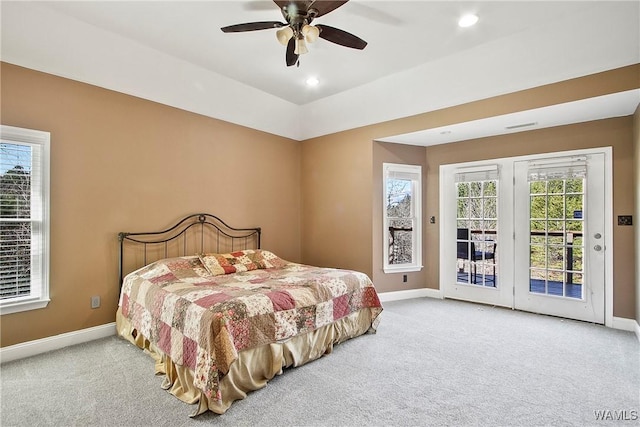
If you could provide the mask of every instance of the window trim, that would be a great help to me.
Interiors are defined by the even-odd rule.
[[[383,219],[383,228],[382,232],[383,240],[383,270],[385,274],[413,272],[421,271],[423,267],[422,260],[422,167],[419,165],[414,165],[390,163],[383,163],[382,207]],[[413,231],[412,241],[414,245],[413,248],[413,262],[409,264],[401,264],[395,265],[389,264],[389,249],[388,234],[389,220],[387,216],[387,183],[390,173],[404,173],[417,175],[416,179],[412,179],[414,184],[413,189],[414,194],[412,196],[415,221],[416,226]]]
[[[41,245],[42,251],[40,262],[40,286],[36,295],[12,298],[0,301],[0,315],[15,313],[31,310],[45,308],[50,301],[49,294],[50,235],[50,159],[50,133],[41,131],[10,126],[0,125],[0,140],[9,143],[15,143],[41,146],[41,171],[40,175],[42,188],[41,201],[42,205],[41,214]]]

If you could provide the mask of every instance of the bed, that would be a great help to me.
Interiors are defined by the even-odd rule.
[[[354,271],[316,267],[290,262],[261,247],[261,228],[233,228],[214,215],[201,213],[187,216],[172,227],[161,231],[136,233],[122,232],[118,234],[120,245],[119,259],[120,295],[116,318],[117,333],[149,354],[155,361],[155,372],[164,376],[162,387],[184,402],[196,405],[192,417],[210,410],[221,415],[237,400],[245,398],[249,392],[262,388],[285,368],[299,366],[332,352],[333,346],[351,338],[376,331],[382,307],[372,282],[366,274]]]

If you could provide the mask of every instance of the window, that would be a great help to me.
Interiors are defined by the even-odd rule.
[[[383,232],[384,238],[383,250],[384,256],[384,263],[383,268],[385,273],[419,271],[422,267],[421,198],[421,166],[383,163],[384,193],[384,228]]]
[[[530,249],[530,273],[529,288],[530,292],[580,299],[584,298],[583,280],[584,272],[584,231],[585,183],[587,175],[587,157],[574,157],[570,159],[530,162],[528,166],[528,177],[530,193],[529,215]]]
[[[496,258],[498,211],[498,165],[487,165],[458,169],[455,175],[457,213],[456,214],[457,232],[456,236],[457,258],[456,273],[457,277],[456,282],[465,284],[482,286],[497,287],[497,262]]]
[[[46,307],[49,301],[48,267],[49,261],[49,154],[50,133],[7,126],[0,126],[0,314],[6,314]]]

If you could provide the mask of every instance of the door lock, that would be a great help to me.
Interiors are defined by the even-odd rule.
[[[594,250],[599,251],[603,250],[602,249],[602,246],[600,245],[595,245],[594,248]]]
[[[602,237],[600,233],[595,233],[594,236],[595,239],[600,239]]]

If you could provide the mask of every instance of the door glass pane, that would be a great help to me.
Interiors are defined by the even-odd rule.
[[[458,283],[478,286],[497,287],[497,265],[496,261],[498,212],[497,187],[497,180],[493,179],[457,183],[457,235],[456,239],[457,255],[456,275]]]
[[[469,200],[465,198],[461,199],[458,199],[457,204],[458,202],[458,215],[457,213],[458,218],[468,218],[469,216]]]
[[[583,299],[583,260],[584,242],[583,238],[584,178],[531,181],[529,185],[530,193],[530,228],[530,292],[568,298]]]
[[[564,192],[564,180],[559,180],[555,179],[553,180],[549,180],[548,183],[548,193],[551,194],[563,194]]]
[[[481,197],[482,195],[482,182],[480,181],[475,181],[470,183],[470,187],[471,191],[470,193],[471,197]]]
[[[489,197],[493,196],[493,197],[497,196],[497,186],[495,182],[496,181],[484,181],[483,185],[484,189],[484,195],[485,197]]]
[[[548,218],[560,219],[564,219],[564,196],[549,196],[548,201]]]
[[[530,198],[531,214],[536,216],[530,216],[531,220],[538,219],[545,219],[547,212],[547,200],[545,195],[532,195]]]

